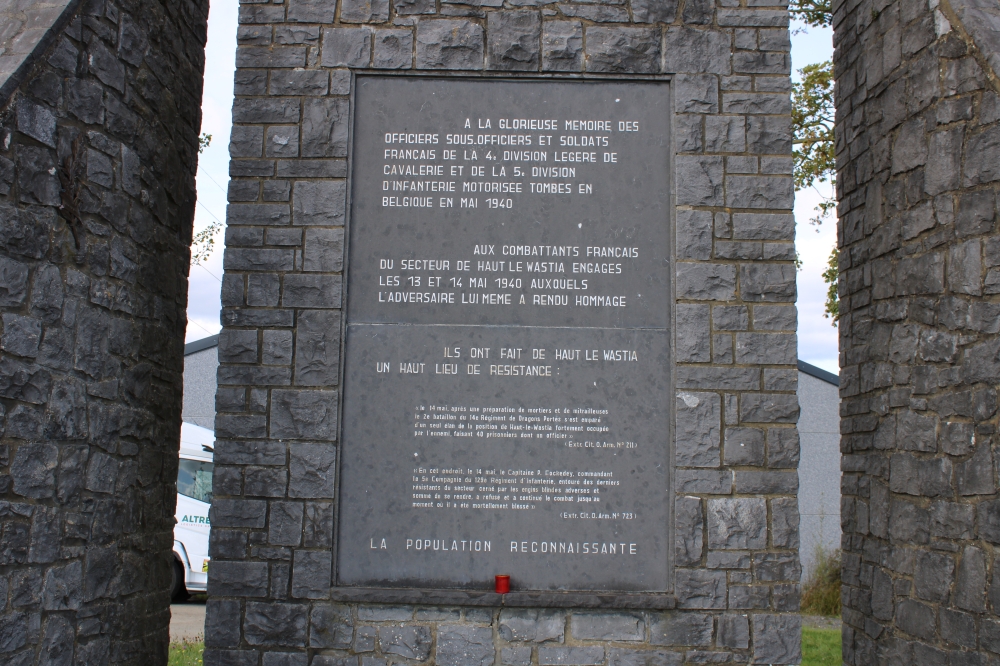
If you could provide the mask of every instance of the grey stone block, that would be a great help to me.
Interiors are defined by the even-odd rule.
[[[750,631],[748,615],[730,614],[719,615],[718,624],[718,644],[723,647],[738,649],[745,649],[749,647]]]
[[[303,498],[333,498],[335,474],[335,451],[332,444],[293,444],[289,451],[289,496]],[[336,405],[335,400],[331,405]]]
[[[296,44],[306,44],[315,45],[319,43],[321,31],[319,26],[314,26],[298,25],[291,23],[274,27],[274,43],[291,45]],[[269,26],[263,29],[268,30]]]
[[[725,608],[726,602],[726,575],[724,571],[689,570],[679,569],[675,572],[675,592],[678,608],[687,609],[718,609]]]
[[[708,211],[688,210],[677,210],[676,215],[676,225],[677,257],[687,259],[706,260],[711,258],[712,246],[713,218],[712,213]]]
[[[748,308],[745,306],[714,306],[712,312],[714,330],[729,331],[739,331],[747,329],[749,320],[748,313]]]
[[[916,564],[913,576],[914,590],[915,596],[921,599],[938,602],[947,601],[952,584],[955,570],[954,558],[948,554],[923,551],[917,551],[915,555]]]
[[[739,499],[718,499],[708,501],[708,544],[711,549],[745,550],[767,548],[767,511],[765,499],[741,498]]]
[[[499,635],[506,641],[529,642],[539,643],[550,641],[563,642],[565,633],[566,616],[565,612],[550,610],[518,609],[503,609],[500,614],[499,623]]]
[[[284,279],[281,303],[283,307],[296,308],[339,308],[342,300],[342,279],[341,275],[309,274],[287,274]]]
[[[951,601],[954,606],[975,613],[982,613],[986,611],[986,589],[987,575],[986,558],[983,550],[974,546],[966,546],[962,551],[961,557],[955,577],[955,583],[952,593]]]
[[[782,615],[762,614],[755,614],[752,619],[754,640],[753,651],[753,662],[761,664],[797,664],[801,659],[801,617],[797,614]]]
[[[715,153],[720,152],[724,153],[741,152],[746,151],[746,119],[741,116],[706,116],[705,121],[705,151]],[[756,172],[756,158],[753,159],[754,167],[753,172]],[[732,165],[728,171],[733,172]],[[731,157],[730,164],[734,161]]]
[[[726,301],[735,299],[736,291],[736,269],[733,265],[724,264],[678,263],[676,289],[678,298],[694,300],[711,300]]]
[[[676,383],[678,388],[699,389],[748,390],[759,390],[759,370],[751,368],[737,368],[694,366],[680,366],[676,372]]]
[[[893,500],[890,507],[889,534],[894,538],[910,542],[919,545],[928,543],[930,519],[928,511],[909,502],[900,500]],[[984,523],[984,515],[980,512],[979,519],[981,534]],[[981,511],[985,508],[981,503],[979,507]]]
[[[949,643],[973,649],[976,647],[976,635],[975,620],[973,615],[942,607],[939,611],[939,620],[942,634]]]
[[[605,652],[602,646],[580,647],[544,647],[538,647],[538,658],[539,664],[544,666],[557,665],[575,665],[582,666],[603,664],[605,659]]]
[[[262,666],[306,666],[309,662],[307,653],[285,652],[267,652],[263,654]],[[325,657],[321,657],[313,660],[313,664],[325,666],[340,666],[340,664],[331,661],[326,663],[319,661]]]
[[[897,603],[895,617],[897,626],[907,633],[917,637],[932,641],[935,639],[935,612],[932,606],[910,599],[904,599]]]
[[[377,628],[373,626],[361,626],[354,629],[354,636],[353,651],[357,653],[374,652],[377,635]]]
[[[300,109],[300,102],[296,99],[273,99],[237,98],[233,104],[233,123],[290,123],[299,121]]]
[[[504,647],[501,651],[501,663],[504,666],[530,666],[531,662],[531,647]]]
[[[303,269],[307,271],[334,272],[340,272],[343,267],[344,243],[344,229],[307,229],[305,236],[306,240],[303,259]]]
[[[397,655],[409,659],[424,661],[429,657],[432,643],[432,637],[429,628],[424,626],[379,626],[378,631],[379,645],[383,653]]]
[[[679,392],[676,399],[676,450],[675,455],[676,465],[680,467],[716,467],[720,466],[721,412],[719,395],[711,393],[699,393]]]
[[[733,237],[739,239],[766,240],[793,240],[795,227],[794,222],[794,216],[787,214],[735,213],[733,217]]]
[[[680,470],[676,473],[677,491],[685,493],[710,494],[731,494],[734,482],[734,476],[731,470],[699,470]]]
[[[793,186],[792,179],[788,177],[772,176],[768,177],[756,176],[727,176],[726,181],[726,205],[736,208],[790,209],[793,204]]]
[[[268,543],[272,545],[285,546],[299,546],[302,538],[303,506],[300,502],[270,502],[269,507],[268,532]]]
[[[295,384],[299,386],[333,386],[339,382],[340,312],[320,311],[300,312],[296,333],[295,366]]]
[[[238,647],[240,640],[240,629],[241,623],[240,618],[241,610],[239,601],[233,600],[213,600],[206,602],[205,641],[207,647],[227,648]]]
[[[508,71],[537,71],[540,63],[541,17],[537,11],[529,10],[515,10],[502,12],[492,12],[487,15],[487,45],[488,69]]]
[[[994,466],[994,460],[991,447],[986,442],[977,447],[974,455],[968,460],[956,465],[956,483],[959,496],[990,495],[996,491],[993,472]]]
[[[244,639],[251,645],[265,645],[269,647],[305,647],[308,624],[307,616],[308,606],[304,604],[247,602],[243,625]]]
[[[765,438],[763,430],[755,428],[725,428],[725,443],[724,464],[736,466],[740,465],[761,466],[765,463]]]
[[[957,237],[965,237],[985,233],[992,229],[994,223],[995,197],[994,193],[990,191],[974,191],[961,194],[958,199],[958,206],[955,212],[955,232]]]
[[[292,594],[293,598],[318,599],[328,598],[330,594],[332,566],[332,553],[328,551],[309,551],[299,550],[294,553],[292,569]]]
[[[895,492],[919,496],[951,496],[953,492],[951,480],[952,476],[952,465],[950,461],[944,458],[938,458],[927,460],[918,458],[910,454],[898,453],[892,455],[890,463],[890,489]]]
[[[306,157],[346,157],[349,119],[349,105],[347,99],[335,98],[322,99],[312,98],[303,101],[302,108],[301,141],[301,156]],[[281,163],[279,163],[278,176],[282,175]],[[308,175],[302,172],[302,177],[320,177]],[[337,177],[332,173],[327,177]]]
[[[289,0],[288,11],[288,21],[292,22],[315,23],[332,23],[334,19],[336,6],[336,0]],[[280,23],[281,19],[279,18],[275,21],[266,21]]]
[[[374,52],[372,66],[379,69],[407,69],[411,67],[413,62],[413,34],[411,30],[380,30],[374,32]]]
[[[975,518],[975,506],[972,505],[942,501],[936,501],[931,504],[931,536],[956,539],[973,539]]]
[[[706,206],[723,206],[723,157],[678,156],[676,160],[677,182],[677,205]]]
[[[655,645],[689,647],[706,647],[712,644],[713,624],[712,616],[707,614],[684,612],[670,612],[652,616],[650,628],[650,644]]]
[[[669,27],[664,34],[664,71],[670,73],[686,73],[727,75],[731,73],[731,57],[730,36],[724,32],[715,30],[701,30],[684,27]],[[669,2],[657,3],[664,9],[669,8],[673,3]],[[635,13],[635,3],[633,3],[633,13]],[[654,4],[648,0],[648,4]]]
[[[484,65],[483,27],[470,21],[442,19],[421,20],[417,25],[416,64],[419,69],[467,70],[482,70]]]
[[[297,126],[273,126],[268,128],[265,149],[265,155],[269,157],[294,157],[298,155],[299,149],[299,130]]]
[[[755,264],[740,264],[740,289],[743,300],[753,302],[767,302],[784,301],[791,302],[795,300],[795,266],[783,264],[767,264],[763,265]]]
[[[258,597],[267,595],[267,585],[268,575],[266,562],[240,562],[214,561],[211,567],[208,586],[209,593],[213,595],[243,597]],[[235,630],[237,637],[239,632],[238,626]]]
[[[947,280],[948,286],[951,292],[973,295],[982,295],[982,272],[981,249],[980,241],[976,239],[953,245],[949,249]]]
[[[271,80],[267,92],[272,95],[326,95],[330,88],[330,74],[324,70],[300,69],[283,69],[271,71]]]
[[[796,423],[799,411],[798,402],[796,395],[771,393],[745,394],[741,400],[740,411],[740,422],[775,423]]]
[[[542,27],[542,70],[547,71],[581,71],[583,64],[583,28],[581,22],[569,21],[545,21]]]
[[[797,352],[796,335],[788,333],[736,333],[736,362],[742,364],[787,364],[794,365],[797,361]]]
[[[42,327],[41,321],[35,318],[22,316],[11,313],[2,314],[3,329],[2,336],[0,336],[0,348],[11,354],[27,358],[34,358],[38,356]]]
[[[341,5],[340,20],[346,23],[380,23],[388,21],[390,5],[389,0],[343,0]]]
[[[1000,168],[997,161],[1000,157],[1000,126],[993,125],[980,132],[971,134],[967,137],[964,156],[963,185],[967,187],[979,184],[993,182],[1000,179]]]
[[[321,64],[325,67],[350,67],[361,68],[369,66],[371,55],[372,31],[366,27],[360,28],[329,28],[323,30],[323,45],[321,59]]]
[[[441,666],[487,666],[494,663],[496,654],[496,648],[493,643],[493,634],[491,628],[457,625],[442,625],[438,629],[435,657],[435,663]]]
[[[608,648],[608,666],[680,666],[683,660],[683,653],[659,650],[632,650],[620,648]]]
[[[703,363],[711,361],[709,337],[710,329],[710,313],[708,305],[685,304],[678,304],[676,308],[675,329],[677,333],[677,358],[678,362]]]
[[[689,565],[695,565],[700,562],[703,548],[703,528],[704,518],[701,501],[698,497],[692,497],[678,496],[675,501],[675,564],[682,566]]]
[[[393,5],[398,15],[404,16],[418,14],[434,14],[437,8],[434,0],[395,0]]]
[[[358,618],[363,621],[380,622],[405,622],[413,619],[414,608],[406,606],[390,606],[378,605],[376,606],[360,606],[358,610]]]
[[[585,640],[616,641],[642,641],[645,637],[645,622],[641,616],[624,613],[574,613],[571,617],[570,627],[574,638]]]
[[[798,489],[798,475],[793,472],[771,471],[758,471],[742,470],[736,472],[736,492],[743,494],[795,494]]]
[[[643,28],[617,28],[589,27],[586,36],[586,71],[598,72],[656,73],[660,71],[660,43],[659,30]]]
[[[299,181],[295,182],[293,206],[293,217],[295,225],[309,225],[340,226],[344,225],[346,198],[346,181],[336,180],[334,181]]]
[[[333,509],[332,502],[306,502],[305,507],[303,532],[303,547],[329,547],[332,543]]]

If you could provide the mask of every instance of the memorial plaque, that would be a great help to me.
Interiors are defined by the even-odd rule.
[[[670,222],[670,105],[668,84],[656,82],[444,79],[393,77],[358,77],[353,131],[337,581],[350,586],[490,589],[495,574],[510,574],[516,590],[667,591],[671,547]]]

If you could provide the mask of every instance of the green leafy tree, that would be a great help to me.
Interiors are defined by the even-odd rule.
[[[215,239],[222,228],[222,223],[216,220],[207,227],[193,236],[191,249],[192,251],[191,261],[195,264],[200,264],[204,261],[214,252],[215,246]],[[202,153],[210,146],[212,139],[212,134],[203,133],[198,139],[199,146],[197,152]]]
[[[794,160],[793,175],[796,191],[826,183],[835,186],[836,172],[834,128],[835,121],[833,65],[831,61],[805,66],[799,70],[801,81],[793,85],[792,100],[793,156]],[[830,0],[791,0],[790,13],[811,27],[831,26],[832,14]],[[835,327],[839,317],[837,248],[834,247],[822,276],[828,287],[824,316],[831,318]],[[816,216],[809,221],[815,225],[819,225],[837,211],[835,198],[824,196],[816,208]]]

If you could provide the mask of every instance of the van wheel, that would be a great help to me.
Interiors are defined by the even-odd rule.
[[[171,586],[170,590],[171,596],[171,601],[176,602],[185,601],[189,596],[184,583],[184,573],[181,563],[175,559],[173,563]]]

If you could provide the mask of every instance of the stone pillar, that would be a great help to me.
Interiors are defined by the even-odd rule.
[[[1000,245],[996,236],[997,182],[1000,178],[1000,98],[997,94],[996,45],[986,27],[1000,27],[997,7],[961,0],[936,2],[834,3],[841,314],[842,480],[844,660],[846,664],[994,664],[1000,651],[1000,581],[993,549],[1000,543],[1000,509],[996,483],[997,384],[1000,373],[1000,304]]]
[[[16,11],[0,10],[3,32],[0,89],[11,93],[0,101],[0,535],[0,661],[4,664],[165,664],[167,656],[172,537],[180,419],[187,276],[193,216],[207,2],[87,0],[83,2],[17,3]]]
[[[458,3],[427,0],[289,0],[241,5],[232,140],[219,379],[206,664],[382,664],[402,658],[441,664],[678,664],[685,662],[799,663],[800,652],[797,481],[795,286],[792,204],[788,12],[778,1],[751,7],[711,0],[556,3]],[[558,607],[500,607],[500,598],[460,605],[379,602],[378,593],[353,598],[338,590],[330,562],[334,552],[345,221],[353,74],[369,71],[462,73],[474,77],[529,72],[554,76],[648,75],[671,80],[673,125],[675,276],[675,395],[663,395],[664,403],[676,402],[675,567],[670,601],[654,608],[602,608],[600,598],[577,594]]]

